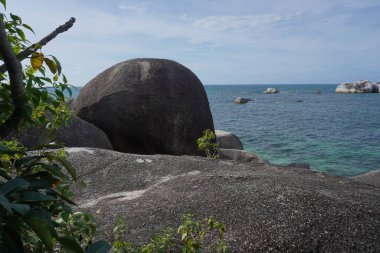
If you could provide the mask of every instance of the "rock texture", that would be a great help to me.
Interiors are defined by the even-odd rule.
[[[374,92],[379,93],[380,93],[380,82],[376,82],[374,85]]]
[[[101,130],[95,126],[75,116],[73,116],[68,123],[67,127],[60,127],[57,131],[54,140],[57,144],[63,145],[69,147],[91,147],[98,148],[114,150],[110,142],[106,134]],[[41,128],[28,128],[23,130],[19,133],[12,134],[9,139],[15,138],[28,148],[32,149],[39,145],[43,137],[43,136],[47,135],[47,131]]]
[[[179,225],[183,213],[192,212],[198,219],[212,215],[227,224],[226,239],[230,245],[229,252],[380,252],[380,189],[352,180],[294,167],[284,168],[253,162],[249,163],[184,156],[150,155],[134,155],[105,150],[72,148],[69,152],[69,159],[78,170],[79,178],[87,183],[87,187],[74,189],[79,207],[94,214],[99,221],[103,238],[110,239],[115,221],[119,214],[125,217],[128,230],[126,238],[133,242],[146,242],[148,237],[167,226],[175,227]]]
[[[374,86],[370,81],[366,80],[362,80],[351,83],[348,82],[338,85],[336,89],[336,93],[370,93],[375,92],[375,88]]]
[[[362,182],[367,184],[372,185],[380,189],[380,169],[375,171],[374,171],[360,175],[353,177],[352,178],[357,181]]]
[[[219,158],[222,159],[232,160],[242,162],[252,162],[256,164],[260,164],[264,165],[269,163],[267,161],[258,156],[253,153],[242,150],[236,149],[220,149],[219,154]]]
[[[244,104],[249,102],[250,101],[252,100],[246,98],[240,97],[238,97],[234,99],[234,103],[239,104]]]
[[[229,132],[221,130],[215,130],[216,139],[220,149],[233,149],[244,150],[243,145],[239,138],[235,135]]]
[[[102,129],[108,136],[115,150],[132,153],[151,154],[159,153],[164,154],[185,155],[183,154],[194,155],[199,154],[195,141],[200,137],[205,129],[214,130],[213,121],[206,93],[200,81],[189,69],[174,61],[159,59],[133,59],[115,65],[101,73],[82,88],[79,95],[74,104],[75,111],[78,116]]]
[[[268,88],[262,93],[269,94],[273,94],[281,92],[277,89],[273,88]]]

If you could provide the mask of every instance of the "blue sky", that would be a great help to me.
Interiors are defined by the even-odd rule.
[[[139,57],[165,58],[175,60],[191,69],[204,84],[230,84],[337,83],[365,79],[380,82],[380,0],[206,0],[55,0],[8,0],[8,11],[19,15],[35,29],[37,36],[28,36],[33,43],[44,36],[73,16],[78,20],[71,30],[61,35],[47,46],[43,52],[57,56],[64,66],[64,70],[73,85],[81,87],[103,70],[121,61]]]

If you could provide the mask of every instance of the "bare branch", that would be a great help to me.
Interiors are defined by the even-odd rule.
[[[64,24],[55,29],[54,31],[39,41],[40,42],[35,43],[28,47],[23,51],[18,54],[17,53],[17,58],[20,62],[25,59],[35,51],[36,44],[37,45],[44,46],[49,42],[55,38],[58,34],[65,32],[70,29],[73,25],[76,19],[72,17]],[[5,64],[4,64],[0,66],[0,72],[5,74],[6,68]]]
[[[12,126],[17,126],[21,124],[23,119],[23,107],[25,102],[24,95],[23,74],[22,70],[22,66],[20,62],[15,55],[11,46],[8,40],[5,28],[3,21],[0,21],[0,53],[3,59],[5,68],[8,72],[10,81],[11,91],[11,96],[13,104],[15,108],[11,115],[4,124],[0,125],[0,136],[5,137],[10,134],[12,130]]]

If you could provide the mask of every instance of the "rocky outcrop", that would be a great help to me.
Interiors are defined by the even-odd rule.
[[[247,151],[236,149],[220,149],[219,152],[219,158],[222,159],[232,160],[242,162],[247,162],[264,165],[263,164],[269,163],[267,161],[258,156],[253,153]]]
[[[371,185],[372,185],[380,189],[380,169],[378,170],[377,170],[363,174],[356,176],[352,177],[354,180],[365,183]]]
[[[336,87],[336,93],[370,93],[375,92],[375,87],[370,81],[366,80],[360,80],[362,81],[358,81],[350,83],[350,82],[342,83]]]
[[[277,89],[273,88],[268,88],[262,93],[269,94],[273,94],[281,92]]]
[[[216,139],[220,149],[233,149],[244,150],[243,145],[239,138],[235,135],[229,132],[221,130],[215,130]]]
[[[126,236],[129,241],[137,243],[146,242],[151,235],[164,228],[179,226],[183,213],[192,212],[197,219],[213,215],[227,225],[226,239],[229,245],[229,252],[380,252],[380,192],[378,188],[349,179],[314,172],[308,169],[291,167],[286,168],[252,162],[248,163],[184,156],[152,155],[136,155],[104,150],[92,149],[70,148],[68,158],[78,170],[79,179],[87,183],[87,188],[79,187],[73,189],[77,197],[76,201],[80,208],[95,215],[99,223],[101,238],[110,239],[117,216],[124,216],[128,229]]]
[[[110,142],[106,134],[101,130],[95,126],[75,116],[73,116],[68,122],[67,126],[63,126],[58,129],[55,135],[51,136],[49,132],[42,128],[33,128],[33,127],[21,130],[21,132],[13,134],[7,138],[10,139],[15,138],[26,147],[31,150],[41,144],[47,144],[46,141],[50,142],[53,141],[57,144],[62,145],[69,147],[89,147],[107,149],[113,150],[112,144]]]
[[[189,69],[174,61],[159,59],[133,59],[115,65],[101,73],[82,88],[79,95],[74,104],[74,109],[78,116],[103,130],[108,136],[115,150],[125,152],[147,154],[153,154],[157,153],[179,155],[200,155],[195,142],[202,134],[205,129],[214,130],[213,121],[206,93],[201,82]]]
[[[380,93],[380,82],[376,82],[374,85],[374,92],[379,93]]]
[[[239,104],[244,104],[249,102],[250,101],[252,100],[250,99],[249,99],[241,97],[238,97],[234,99],[234,103]]]

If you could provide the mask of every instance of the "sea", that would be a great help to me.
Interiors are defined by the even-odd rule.
[[[336,84],[313,85],[309,84],[286,85],[204,85],[208,97],[214,122],[215,129],[223,130],[234,133],[242,141],[245,150],[255,153],[274,164],[283,165],[294,163],[308,163],[312,170],[347,177],[353,176],[380,169],[380,94],[335,94]],[[245,104],[236,104],[232,101],[237,97],[244,97],[252,100]],[[275,94],[262,94],[267,87],[276,88],[281,92]],[[79,93],[80,87],[72,93],[74,97]],[[315,94],[316,89],[320,91],[319,95]]]

